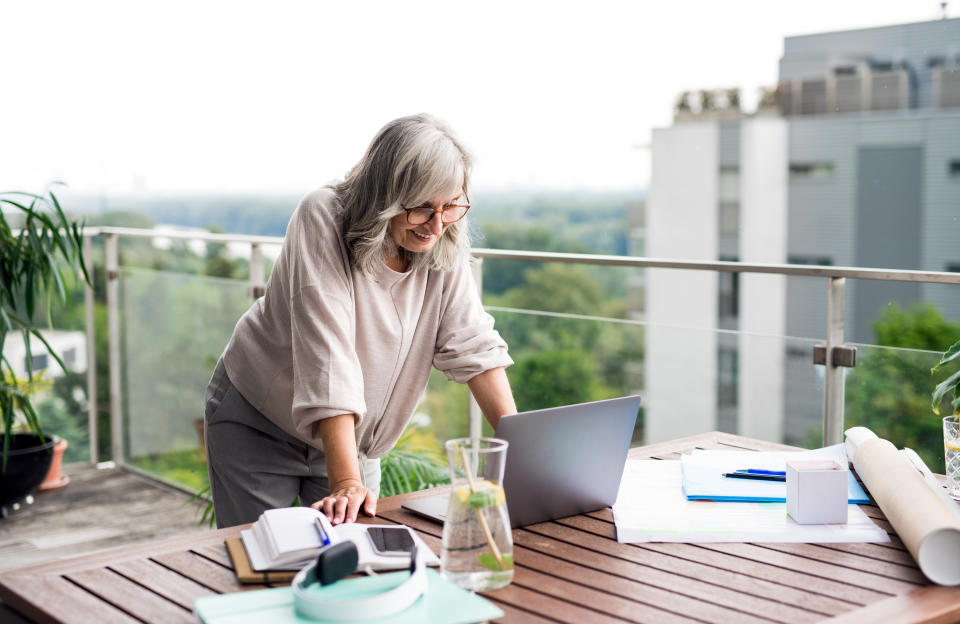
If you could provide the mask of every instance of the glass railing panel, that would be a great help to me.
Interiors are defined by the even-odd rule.
[[[490,306],[496,326],[509,345],[515,363],[507,372],[520,411],[637,394],[643,395],[643,404],[632,441],[634,446],[716,430],[812,448],[822,445],[823,371],[811,362],[815,340],[750,334],[725,330],[653,325],[638,321],[537,312]],[[439,432],[463,435],[466,431],[466,391],[440,378],[432,379],[427,400],[421,405]],[[448,406],[441,412],[430,406]]]
[[[935,385],[947,377],[952,370],[931,375],[931,369],[940,359],[942,352],[887,347],[874,345],[857,344],[857,365],[848,371],[846,377],[844,427],[863,426],[870,428],[875,434],[890,441],[898,448],[908,447],[917,452],[933,472],[943,473],[945,468],[941,417],[932,412],[931,398]],[[944,415],[952,411],[946,400],[940,408]]]
[[[238,319],[251,305],[246,282],[185,274],[126,268],[121,270],[120,292],[122,389],[126,456],[125,461],[161,477],[198,490],[207,486],[207,476],[202,442],[203,428],[204,390]]]
[[[713,431],[718,431],[808,448],[822,446],[823,369],[812,362],[815,340],[718,329],[649,324],[646,328],[643,358],[644,384],[641,392],[645,403],[643,433],[638,443],[653,443]]]

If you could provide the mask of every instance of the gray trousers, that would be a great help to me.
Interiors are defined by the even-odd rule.
[[[205,422],[205,437],[209,477],[217,525],[221,528],[256,521],[265,509],[290,506],[298,496],[302,505],[308,505],[330,494],[324,455],[321,451],[290,435],[268,420],[239,393],[228,378],[224,365],[219,361],[206,391]],[[380,477],[380,459],[367,459],[363,470],[366,487],[376,495],[379,491]]]

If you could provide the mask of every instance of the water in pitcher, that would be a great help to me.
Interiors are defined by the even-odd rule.
[[[443,576],[463,588],[475,591],[486,591],[503,587],[512,581],[514,573],[511,527],[502,483],[508,442],[493,438],[460,438],[445,442],[451,478],[450,498],[443,530],[441,564]]]
[[[475,482],[475,491],[471,492],[468,486],[457,487],[452,490],[443,532],[443,547],[441,564],[444,576],[459,586],[475,591],[485,591],[499,588],[511,583],[514,574],[509,519],[502,488],[485,480]],[[497,548],[490,546],[490,537]]]

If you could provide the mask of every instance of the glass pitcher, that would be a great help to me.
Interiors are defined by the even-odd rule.
[[[445,442],[452,487],[447,514],[443,527],[441,565],[444,577],[462,587],[474,591],[486,591],[500,588],[510,583],[513,577],[513,545],[509,517],[502,485],[508,442],[493,438],[458,438]]]

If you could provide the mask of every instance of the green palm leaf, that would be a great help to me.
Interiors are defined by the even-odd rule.
[[[68,301],[69,295],[63,281],[61,262],[78,266],[86,283],[90,283],[82,253],[82,222],[70,221],[52,190],[45,195],[17,192],[0,193],[0,209],[7,208],[7,212],[0,210],[0,315],[0,346],[4,345],[7,332],[18,330],[23,333],[28,362],[32,355],[31,338],[37,338],[61,367],[65,368],[63,362],[39,332],[35,314],[39,304],[49,326],[53,304]],[[24,419],[27,430],[42,436],[40,423],[28,395],[17,390],[17,380],[10,362],[5,358],[0,358],[0,377],[5,380],[0,386],[0,411],[4,434],[2,470],[5,470],[11,432],[19,415]],[[10,210],[23,216],[23,224],[17,234],[6,219]],[[28,379],[33,380],[30,369]]]

